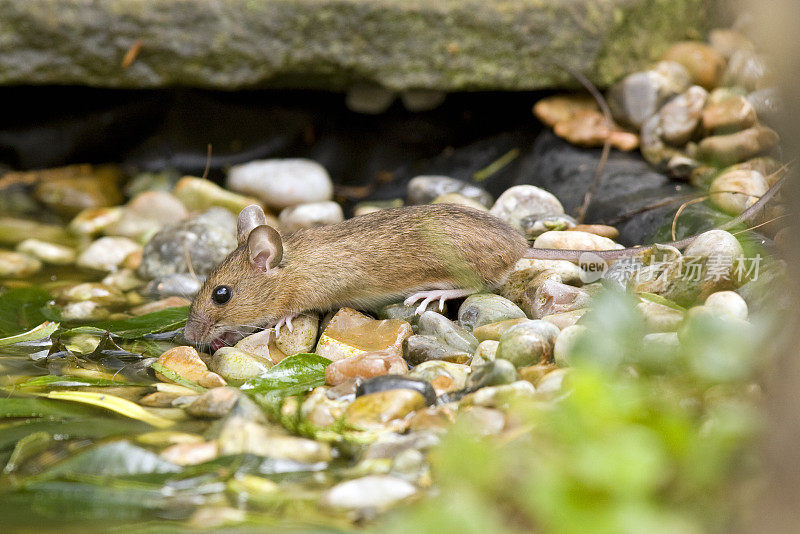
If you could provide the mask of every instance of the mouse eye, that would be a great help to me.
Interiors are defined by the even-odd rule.
[[[230,286],[221,285],[214,288],[212,292],[212,299],[216,304],[221,305],[225,304],[231,299],[232,293]]]

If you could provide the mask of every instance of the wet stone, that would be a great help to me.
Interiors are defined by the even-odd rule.
[[[321,428],[327,427],[337,422],[342,417],[347,406],[352,399],[347,400],[336,398],[332,398],[327,395],[329,389],[324,387],[318,387],[311,392],[301,406],[301,416],[310,423]]]
[[[341,206],[337,203],[332,201],[322,201],[324,202],[306,203],[288,207],[282,210],[279,215],[280,228],[285,232],[289,233],[293,233],[301,229],[319,227],[334,224],[343,221],[344,217]]]
[[[333,193],[333,185],[327,170],[317,162],[306,159],[273,159],[254,161],[232,167],[228,175],[227,188],[240,193],[258,198],[268,206],[276,208],[283,208],[300,204],[331,200]]]
[[[283,325],[275,338],[275,344],[277,348],[287,356],[293,355],[299,353],[306,353],[312,350],[316,341],[318,331],[319,319],[318,315],[311,313],[307,313],[295,318],[292,322],[293,328],[291,333],[286,325]]]
[[[571,117],[556,124],[554,128],[554,133],[574,145],[586,147],[601,147],[608,141],[612,147],[625,151],[631,151],[638,147],[639,143],[638,135],[624,130],[613,124],[609,124],[604,115],[599,110],[579,111]]]
[[[176,296],[174,296],[146,303],[130,309],[131,314],[139,316],[173,307],[179,307],[188,306],[192,303],[188,299]]]
[[[536,384],[536,393],[542,395],[550,395],[559,393],[562,389],[564,378],[567,376],[568,370],[564,369],[555,369],[543,376]]]
[[[527,218],[541,218],[565,213],[563,207],[557,198],[547,191],[532,185],[517,185],[506,190],[497,200],[491,208],[490,213],[501,218],[518,231],[523,232],[522,221]]]
[[[528,320],[526,316],[525,318],[508,319],[483,325],[478,327],[473,330],[473,334],[479,342],[490,340],[498,341],[503,333],[513,326],[520,323]]]
[[[757,118],[755,109],[749,101],[744,97],[740,95],[731,95],[724,98],[719,101],[709,105],[703,110],[702,117],[703,128],[707,131],[714,134],[723,134],[736,132],[753,126],[756,122]]]
[[[470,367],[474,370],[478,367],[488,362],[496,359],[496,354],[499,341],[491,340],[485,340],[479,344],[470,362]]]
[[[545,375],[558,368],[553,364],[538,364],[531,366],[523,367],[518,370],[520,378],[536,386],[536,385]]]
[[[81,302],[73,302],[61,307],[61,316],[64,320],[75,321],[90,321],[106,319],[111,315],[109,311],[96,302],[92,301],[85,301]]]
[[[80,235],[95,235],[103,232],[107,228],[119,221],[123,215],[124,211],[123,207],[112,207],[110,208],[91,208],[83,210],[72,219],[68,226],[69,230],[75,234]]]
[[[684,318],[684,314],[680,311],[665,305],[647,300],[637,303],[636,309],[641,313],[644,318],[646,327],[649,332],[667,332],[677,330]]]
[[[406,341],[403,347],[403,358],[411,365],[417,365],[427,361],[439,360],[460,363],[464,363],[469,361],[472,352],[460,351],[451,347],[433,336],[419,335],[411,335]]]
[[[536,391],[535,387],[529,382],[522,380],[518,380],[509,384],[484,387],[466,396],[461,400],[460,404],[464,406],[481,406],[495,408],[507,409],[514,402],[520,399],[533,397]]]
[[[583,308],[588,307],[591,297],[588,292],[580,288],[561,283],[552,279],[548,279],[536,288],[535,293],[531,301],[531,311],[533,317],[540,319],[548,315],[573,311]]]
[[[260,361],[265,361],[268,363],[278,363],[282,358],[276,357],[280,352],[274,344],[274,329],[265,329],[245,337],[236,343],[234,347],[239,350],[254,356]]]
[[[687,91],[673,99],[663,106],[659,112],[661,135],[663,140],[675,146],[682,146],[690,140],[698,125],[709,93],[700,86],[692,86]]]
[[[188,211],[181,202],[170,193],[162,191],[147,191],[139,194],[135,197],[122,208],[122,213],[119,219],[109,225],[105,230],[107,234],[128,237],[138,240],[148,237],[166,225],[178,223],[188,217]]]
[[[475,368],[468,378],[467,386],[470,390],[474,390],[486,387],[512,383],[517,380],[519,376],[513,363],[504,359],[496,359],[487,362],[481,366]]]
[[[582,269],[574,263],[562,260],[547,260],[521,259],[515,265],[500,290],[502,295],[521,307],[530,307],[529,297],[526,292],[534,280],[542,281],[546,278],[539,278],[544,273],[548,273],[558,281],[566,283],[577,284],[581,282]],[[534,289],[539,284],[534,284]]]
[[[206,275],[238,245],[235,236],[236,221],[232,213],[221,208],[211,208],[205,212],[184,222],[166,227],[154,235],[144,247],[142,262],[137,274],[146,279],[153,279],[170,275],[187,273],[192,271],[198,275]],[[191,262],[191,271],[187,262]]]
[[[225,386],[225,381],[217,374],[209,371],[206,365],[200,357],[197,351],[193,347],[185,346],[177,346],[165,352],[158,358],[157,363],[173,372],[183,378],[204,387],[211,388]],[[156,373],[157,378],[165,382],[171,382],[171,380],[157,372]]]
[[[11,245],[15,245],[23,241],[32,237],[47,241],[51,241],[60,243],[68,240],[68,235],[66,230],[62,226],[41,223],[30,220],[11,217],[0,216],[0,244]]]
[[[437,435],[429,432],[413,432],[402,435],[394,433],[383,434],[374,442],[367,447],[362,457],[364,459],[393,458],[408,450],[425,451],[438,445],[442,441]]]
[[[396,503],[412,496],[417,493],[416,487],[401,478],[385,475],[370,475],[364,477],[339,483],[323,494],[319,503],[329,508],[352,510],[370,509],[380,511],[387,509]]]
[[[176,296],[191,299],[198,293],[205,277],[197,277],[193,276],[189,273],[183,273],[158,277],[147,283],[143,291],[146,296],[155,299],[167,298]]]
[[[196,398],[191,404],[186,407],[186,412],[195,417],[208,418],[219,418],[228,414],[238,400],[241,394],[239,389],[228,387],[218,387],[210,390]]]
[[[227,190],[210,181],[190,176],[185,176],[178,181],[173,190],[174,198],[178,199],[186,209],[196,212],[203,211],[215,206],[223,208],[237,214],[246,207],[253,204],[261,205],[260,201],[254,197],[241,195]]]
[[[698,145],[698,155],[702,158],[717,165],[731,165],[754,157],[775,147],[779,142],[779,138],[776,132],[765,126],[755,126],[735,133],[724,135],[716,135],[704,138]]]
[[[476,436],[488,436],[500,434],[505,426],[505,414],[496,409],[479,406],[471,406],[462,411],[459,415],[458,419],[468,426],[472,434]]]
[[[130,239],[123,237],[103,237],[93,242],[77,256],[77,266],[84,268],[105,271],[114,271],[120,268],[125,260],[128,256],[141,250],[141,246]]]
[[[470,367],[464,364],[460,364],[442,361],[428,361],[416,366],[409,374],[410,377],[418,378],[430,383],[434,389],[437,396],[447,392],[462,389],[465,385],[470,371]]]
[[[459,309],[458,318],[459,324],[464,328],[470,331],[481,326],[510,319],[522,319],[526,318],[525,312],[510,300],[498,295],[486,293],[479,293],[470,296],[464,301]],[[472,351],[477,344],[472,345]]]
[[[329,462],[332,458],[332,452],[330,446],[326,443],[304,438],[286,435],[282,434],[280,430],[276,430],[259,423],[237,416],[226,418],[217,438],[221,455],[244,454],[252,454],[260,456],[290,460],[307,464],[315,464],[321,462]]]
[[[122,178],[120,171],[115,166],[103,165],[94,167],[87,164],[83,164],[38,171],[32,171],[37,177],[39,182],[34,191],[35,198],[57,212],[69,216],[74,215],[84,209],[113,206],[119,204],[123,201],[118,185]]]
[[[184,466],[197,465],[212,460],[218,456],[218,447],[216,442],[210,441],[211,442],[193,443],[178,443],[171,446],[162,451],[160,457],[174,464]]]
[[[357,428],[371,428],[377,426],[382,426],[391,421],[404,418],[411,412],[424,408],[427,403],[424,396],[418,390],[404,389],[391,389],[363,395],[356,398],[347,408],[345,412],[345,420],[349,426]],[[430,389],[431,396],[433,392],[431,387],[426,383]]]
[[[446,176],[425,175],[412,178],[409,182],[407,188],[407,193],[409,204],[429,204],[442,195],[449,193],[457,193],[464,197],[478,202],[487,208],[491,206],[493,199],[491,195],[483,189],[479,187],[457,179]]]
[[[726,65],[725,58],[715,50],[704,43],[693,41],[687,41],[672,45],[663,56],[664,60],[673,61],[679,63],[685,67],[695,83],[708,90],[715,88],[719,85],[725,70]]]
[[[426,405],[434,404],[436,400],[436,395],[431,385],[424,380],[408,376],[396,375],[385,375],[374,377],[363,381],[356,387],[356,397],[359,398],[383,392],[399,390],[408,390],[413,391],[421,395]]]
[[[658,69],[649,70],[630,74],[612,86],[609,90],[607,96],[609,105],[614,119],[625,125],[640,128],[647,119],[656,114],[663,103],[673,96],[682,92],[688,88],[690,81],[688,71],[680,65],[675,63],[662,62]]]
[[[376,320],[349,308],[342,308],[334,316],[326,326],[317,344],[316,353],[334,361],[365,352],[390,349],[401,353],[403,341],[412,334],[411,325],[405,321],[395,320]]]
[[[557,365],[562,366],[566,366],[571,365],[570,357],[576,343],[587,331],[587,327],[583,325],[573,325],[563,329],[556,338],[554,344],[554,360]]]
[[[579,250],[595,251],[602,250],[620,249],[624,247],[607,238],[597,235],[580,231],[550,231],[539,236],[532,245],[536,248]]]
[[[589,308],[576,309],[576,310],[546,315],[542,316],[542,320],[552,323],[560,329],[563,329],[576,324],[580,319],[588,310]]]
[[[585,111],[599,110],[597,103],[590,95],[578,94],[564,94],[551,96],[540,99],[533,107],[533,113],[539,120],[551,127],[553,127],[558,123],[571,118],[578,112]]]
[[[738,294],[732,291],[719,291],[709,295],[705,301],[704,305],[714,311],[720,314],[727,315],[736,319],[746,320],[748,316],[748,307],[746,301]]]
[[[553,342],[558,333],[558,328],[554,325],[545,321],[537,320],[531,320],[512,327],[503,334],[500,339],[497,354],[497,358],[507,359],[518,367],[526,366],[549,360],[552,356],[552,350]]]
[[[404,359],[394,350],[366,352],[335,361],[326,367],[325,373],[326,383],[335,386],[354,378],[366,379],[383,375],[397,375],[404,374],[408,371],[408,367]]]
[[[418,333],[418,324],[420,316],[416,312],[417,305],[406,305],[401,302],[386,305],[379,310],[378,315],[378,319],[394,319],[407,322],[412,325],[413,332]],[[430,302],[426,308],[426,311],[438,311],[439,302]],[[447,311],[448,310],[446,302],[442,314],[446,315]]]
[[[42,264],[39,260],[25,254],[4,250],[0,250],[0,277],[9,277],[22,278],[30,276],[41,270]]]
[[[76,258],[76,254],[75,250],[69,247],[41,240],[34,238],[30,238],[23,241],[17,245],[16,250],[21,253],[25,254],[47,264],[58,265],[68,265],[74,263]]]
[[[466,329],[454,323],[442,315],[432,311],[426,311],[421,316],[419,320],[419,334],[435,337],[456,351],[472,353],[478,345],[478,340]]]
[[[127,301],[124,294],[119,290],[115,288],[107,286],[101,283],[88,282],[64,288],[56,292],[56,296],[60,300],[73,302],[92,301],[105,306],[117,306],[124,305]]]
[[[580,231],[593,234],[613,240],[619,236],[619,231],[612,226],[597,224],[579,224],[566,229],[570,231]]]
[[[211,360],[210,365],[210,369],[228,381],[239,383],[261,375],[269,369],[272,365],[271,361],[257,355],[246,352],[235,347],[221,347],[214,354]]]
[[[713,180],[709,189],[711,201],[720,209],[731,215],[739,215],[758,200],[769,188],[769,184],[760,172],[753,170],[730,170],[722,173]]]

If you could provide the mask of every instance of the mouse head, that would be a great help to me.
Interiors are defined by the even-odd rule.
[[[282,270],[283,246],[280,234],[273,228],[267,225],[264,211],[258,205],[249,205],[240,212],[237,224],[237,237],[239,246],[219,265],[209,275],[193,301],[184,331],[186,339],[195,343],[210,343],[213,349],[228,343],[237,335],[264,325],[277,318],[270,318],[266,312],[276,284],[275,280]]]

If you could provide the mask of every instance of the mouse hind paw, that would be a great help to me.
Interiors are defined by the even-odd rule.
[[[439,311],[444,310],[444,305],[447,300],[464,297],[476,292],[476,290],[466,289],[449,289],[447,290],[433,290],[414,293],[404,300],[404,305],[410,306],[421,300],[421,302],[415,311],[416,315],[421,315],[426,309],[431,302],[439,301]]]

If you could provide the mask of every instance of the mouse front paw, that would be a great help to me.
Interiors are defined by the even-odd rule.
[[[293,332],[292,320],[299,316],[298,312],[293,314],[289,314],[279,319],[274,328],[275,334],[278,335],[280,328],[285,325],[289,332]]]

